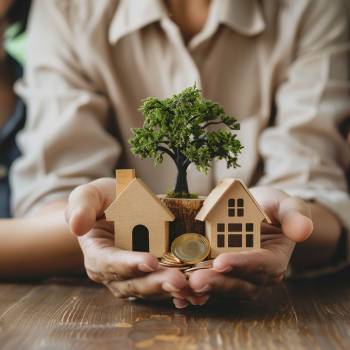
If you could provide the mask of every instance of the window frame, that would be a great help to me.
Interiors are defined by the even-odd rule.
[[[226,241],[225,237],[225,233],[217,233],[216,236],[217,236],[216,239],[216,244],[217,248],[225,248],[225,241]],[[222,244],[224,245],[221,245],[221,238],[222,240]],[[219,238],[220,240],[220,245],[219,242]]]
[[[238,198],[234,198],[230,197],[232,198],[228,198],[227,203],[227,216],[230,217],[244,217],[245,208],[244,205],[244,198],[240,197]]]

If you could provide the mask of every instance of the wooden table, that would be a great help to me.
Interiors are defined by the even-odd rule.
[[[252,349],[256,350],[269,349],[350,349],[350,271],[345,271],[337,275],[317,280],[300,282],[290,282],[268,290],[256,302],[229,302],[201,307],[193,307],[183,310],[177,310],[169,304],[156,304],[115,299],[105,288],[80,280],[52,280],[38,284],[0,284],[0,349],[18,349],[22,350],[41,349],[59,350],[68,349],[124,349]]]

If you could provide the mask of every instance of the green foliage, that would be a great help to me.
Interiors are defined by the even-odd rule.
[[[193,199],[197,199],[198,197],[198,195],[193,193],[179,192],[172,191],[168,191],[166,195],[167,198],[180,198]]]
[[[240,126],[235,118],[226,114],[224,110],[219,104],[203,98],[201,92],[197,87],[193,86],[185,89],[169,98],[162,100],[152,97],[144,99],[140,109],[145,118],[143,128],[132,128],[133,136],[130,141],[132,152],[142,158],[153,158],[156,164],[162,163],[164,154],[166,154],[172,158],[180,172],[186,171],[188,166],[193,162],[199,171],[207,173],[213,160],[222,159],[226,161],[228,167],[238,167],[237,156],[241,151],[242,147],[240,142],[232,131],[239,130]],[[220,125],[226,128],[212,129]]]

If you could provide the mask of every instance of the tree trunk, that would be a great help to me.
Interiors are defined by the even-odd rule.
[[[178,170],[175,188],[174,192],[177,193],[182,193],[189,194],[188,184],[187,179],[187,168],[179,167],[178,166]]]

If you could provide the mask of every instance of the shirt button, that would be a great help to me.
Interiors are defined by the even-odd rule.
[[[8,173],[7,169],[4,165],[0,164],[0,180],[6,177]]]

